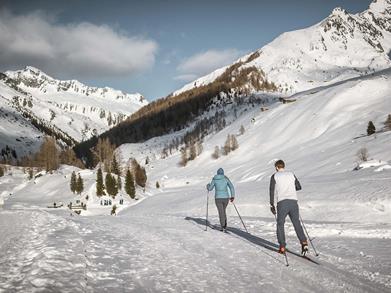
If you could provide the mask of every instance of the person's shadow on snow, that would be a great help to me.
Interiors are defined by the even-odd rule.
[[[260,237],[256,236],[237,228],[233,227],[228,227],[227,230],[228,232],[233,234],[248,241],[253,244],[264,248],[270,251],[277,252],[278,252],[279,245],[264,239]],[[203,227],[206,227],[206,220],[203,218],[198,218],[190,217],[186,216],[184,220],[190,221],[199,225]],[[288,250],[289,253],[299,257],[301,257],[301,255],[300,254],[290,250]],[[212,225],[208,220],[208,227],[216,230],[216,226]],[[309,261],[315,264],[319,265],[319,263],[318,262],[308,258]],[[267,253],[267,254],[275,259],[280,262],[282,262],[274,256]]]
[[[234,227],[229,227],[228,226],[227,231],[236,235],[254,244],[265,248],[272,251],[277,252],[279,246],[276,244],[257,236],[253,235],[242,230]],[[206,220],[203,218],[185,217],[185,220],[191,221],[204,227],[206,227]],[[211,225],[209,221],[208,222],[208,227],[215,229],[215,226]]]

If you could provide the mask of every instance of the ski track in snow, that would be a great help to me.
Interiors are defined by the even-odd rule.
[[[250,233],[244,232],[233,208],[228,208],[230,231],[226,234],[211,229],[205,230],[204,216],[157,210],[164,202],[166,197],[178,197],[177,192],[166,195],[148,198],[141,203],[120,213],[117,217],[98,216],[92,217],[81,217],[71,216],[62,210],[53,212],[31,209],[6,209],[0,212],[1,234],[7,237],[1,241],[0,276],[0,292],[15,292],[27,290],[31,292],[245,292],[294,292],[299,288],[301,292],[386,292],[391,290],[390,261],[387,250],[389,239],[380,239],[320,237],[314,241],[321,255],[317,257],[310,255],[319,265],[288,253],[290,267],[285,267],[283,257],[275,252],[275,225],[272,218],[243,217]],[[368,233],[377,228],[373,225],[349,223],[310,223],[306,225],[311,232],[322,235],[321,231],[343,230],[364,231]],[[287,225],[288,244],[292,251],[300,251],[292,227]],[[212,215],[209,222],[218,223],[217,217]],[[385,225],[384,229],[390,229],[390,225]],[[377,242],[375,247],[371,244]]]

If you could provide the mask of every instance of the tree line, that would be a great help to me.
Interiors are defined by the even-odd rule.
[[[231,97],[243,95],[248,95],[251,90],[277,91],[277,86],[266,79],[264,72],[254,67],[239,68],[247,62],[239,62],[227,68],[225,72],[214,81],[209,84],[196,87],[176,95],[170,95],[166,97],[152,102],[145,106],[115,127],[100,135],[100,139],[108,139],[113,144],[118,146],[124,143],[132,143],[144,141],[153,137],[159,136],[184,129],[193,121],[208,109],[215,99],[222,101],[226,95]],[[98,141],[97,136],[90,139],[75,146],[75,151],[79,157],[85,158],[88,168],[94,165],[92,152]]]

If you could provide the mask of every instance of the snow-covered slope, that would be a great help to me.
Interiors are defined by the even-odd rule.
[[[203,144],[204,152],[185,167],[179,167],[180,151],[165,159],[160,159],[160,153],[165,143],[169,138],[165,137],[153,139],[142,144],[125,144],[120,147],[125,162],[128,158],[125,156],[135,156],[142,160],[148,156],[152,160],[149,172],[152,182],[159,181],[165,188],[176,188],[190,182],[193,187],[203,185],[220,166],[225,168],[228,174],[237,184],[239,194],[243,194],[243,212],[251,217],[259,207],[257,202],[267,200],[267,188],[268,178],[272,174],[274,161],[279,158],[285,159],[289,167],[296,171],[299,176],[305,180],[304,185],[308,182],[310,191],[304,195],[309,213],[313,212],[311,200],[316,202],[324,197],[335,204],[322,208],[325,217],[329,220],[335,219],[356,221],[369,219],[390,220],[391,200],[387,192],[377,193],[375,184],[366,186],[368,193],[350,192],[363,184],[360,178],[361,171],[352,171],[357,165],[357,153],[362,146],[367,148],[371,159],[383,161],[382,165],[391,163],[391,153],[389,144],[391,140],[391,131],[381,132],[371,136],[366,136],[368,121],[372,120],[379,131],[384,128],[384,122],[391,111],[391,69],[377,73],[351,79],[331,85],[298,93],[291,97],[296,102],[285,104],[278,102],[270,106],[267,112],[257,108],[249,111],[220,132],[206,137]],[[242,124],[246,130],[245,134],[237,136],[240,147],[230,155],[214,160],[211,156],[216,146],[223,146],[228,134],[238,134]],[[319,180],[342,182],[339,187],[324,186],[323,191],[316,191],[316,187],[311,182]],[[356,205],[358,212],[340,213],[336,206],[344,210],[345,200],[351,201],[346,208]],[[370,177],[389,177],[388,173],[381,175],[373,169],[363,171]],[[256,189],[262,189],[262,200]],[[388,172],[387,167],[380,170]],[[372,179],[377,182],[381,179]]]
[[[114,126],[148,103],[141,94],[129,94],[107,87],[103,88],[89,87],[75,80],[63,81],[54,79],[36,68],[28,67],[18,71],[8,71],[0,78],[0,88],[1,122],[2,128],[0,133],[1,139],[0,149],[7,145],[18,150],[19,154],[24,154],[28,151],[35,150],[16,140],[35,140],[37,145],[42,134],[35,128],[30,126],[33,119],[39,124],[61,134],[72,142],[79,142],[101,133]],[[13,124],[13,117],[18,117],[18,122]],[[12,123],[12,127],[6,127]]]
[[[240,64],[239,70],[254,66],[265,73],[268,80],[273,82],[279,87],[279,91],[290,93],[301,91],[317,86],[328,85],[349,78],[367,74],[376,71],[387,68],[391,66],[391,0],[375,0],[366,11],[356,14],[350,14],[341,8],[335,8],[327,18],[316,24],[307,28],[282,34],[273,41],[260,49],[239,59],[233,64]],[[174,92],[175,95],[195,87],[211,83],[223,73],[227,67],[224,67],[194,81]]]
[[[150,162],[147,166],[148,181],[145,200],[120,212],[117,217],[105,216],[95,211],[88,217],[70,216],[68,209],[46,209],[46,205],[58,200],[69,201],[72,196],[69,190],[69,175],[73,168],[63,170],[37,178],[37,184],[27,181],[20,172],[0,178],[0,186],[5,202],[0,214],[1,226],[0,253],[0,290],[92,292],[105,290],[131,292],[260,292],[389,292],[391,288],[390,264],[391,218],[391,157],[390,147],[391,131],[377,133],[371,136],[365,136],[368,121],[372,120],[379,131],[391,109],[391,69],[378,73],[299,93],[292,97],[295,102],[284,104],[277,102],[264,111],[258,108],[250,108],[234,122],[221,131],[205,138],[203,153],[185,167],[178,166],[180,155],[179,151],[161,160],[159,152],[170,136],[152,139],[142,144],[130,144],[119,147],[125,163],[129,156],[136,156],[140,162],[148,155]],[[285,267],[284,257],[276,253],[275,220],[269,209],[268,186],[274,161],[281,158],[286,161],[288,169],[293,170],[304,188],[298,193],[301,215],[320,255],[316,258],[311,248],[309,256],[315,263],[288,252],[290,267]],[[205,232],[206,185],[220,166],[235,185],[236,193],[235,203],[249,232],[246,232],[232,204],[228,206],[228,234],[210,229]],[[211,156],[215,146],[222,146],[228,134],[238,134],[242,124],[246,131],[237,137],[240,148],[214,161]],[[293,228],[287,219],[286,228],[288,248],[295,253],[301,249]],[[80,172],[85,179],[86,194],[93,195],[95,171],[85,170]],[[357,165],[356,151],[365,146],[368,150],[371,161],[360,165],[363,169],[353,170]],[[209,194],[209,222],[214,225],[218,223],[217,211]],[[161,188],[154,187],[157,180]]]

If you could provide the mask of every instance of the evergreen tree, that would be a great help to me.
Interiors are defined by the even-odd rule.
[[[97,171],[96,188],[96,195],[99,197],[103,195],[104,195],[104,190],[103,177],[102,170],[100,167]]]
[[[82,193],[84,189],[84,185],[82,177],[81,178],[80,174],[78,174],[76,185],[76,191],[79,195],[80,194]]]
[[[368,124],[367,131],[367,135],[369,136],[375,133],[376,131],[375,125],[374,125],[372,121],[369,121]]]
[[[134,179],[132,174],[129,169],[128,169],[126,173],[125,182],[125,190],[128,195],[133,199],[135,198],[135,190]]]
[[[77,188],[76,185],[77,187],[77,180],[75,171],[73,171],[71,175],[70,186],[70,190],[71,188],[72,193],[75,193]]]
[[[106,175],[105,180],[106,189],[107,193],[113,197],[115,197],[116,196],[118,192],[117,185],[115,179],[111,174],[109,171]]]
[[[4,176],[4,170],[0,165],[0,177]]]
[[[156,181],[156,188],[160,189],[158,188],[160,188],[160,185],[158,181]]]
[[[111,167],[111,171],[113,174],[120,175],[120,169],[119,164],[117,160],[116,155],[113,155],[113,157]]]
[[[384,122],[386,130],[391,130],[391,114],[389,114],[385,122]]]

